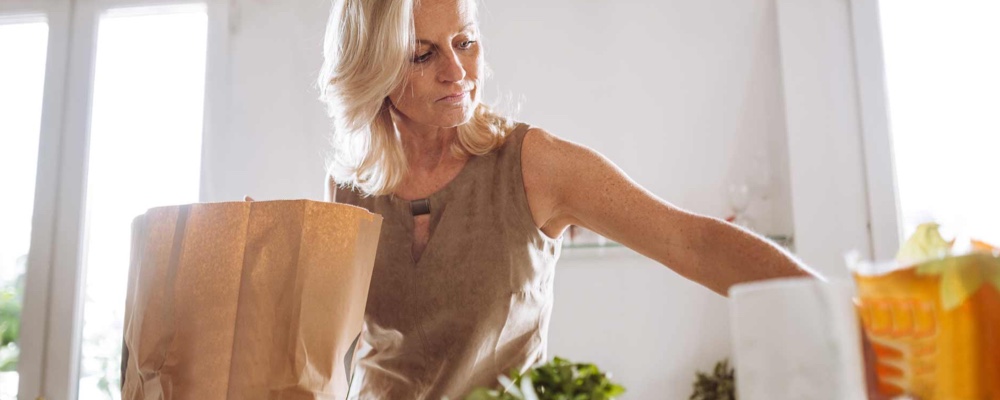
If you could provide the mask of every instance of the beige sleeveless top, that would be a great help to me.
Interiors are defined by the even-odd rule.
[[[413,218],[408,201],[391,196],[365,197],[344,187],[337,188],[335,201],[363,207],[384,217],[367,304],[364,339],[352,388],[360,399],[461,399],[476,386],[497,387],[497,375],[508,374],[512,368],[522,372],[535,363],[546,360],[547,333],[553,302],[554,267],[559,256],[563,237],[551,239],[536,227],[530,213],[522,179],[520,151],[528,125],[518,123],[500,148],[486,155],[471,157],[458,175],[442,189],[428,197],[430,204],[429,240],[418,262],[413,262],[412,252]]]

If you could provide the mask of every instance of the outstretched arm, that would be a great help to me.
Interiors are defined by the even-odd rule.
[[[630,179],[623,171],[602,155],[584,146],[558,138],[539,128],[526,137],[522,163],[526,171],[534,171],[532,181],[546,193],[549,220],[585,227],[661,263],[685,277],[701,284],[722,295],[726,295],[730,287],[737,283],[781,277],[818,276],[782,248],[747,230],[718,219],[685,211],[659,198]]]

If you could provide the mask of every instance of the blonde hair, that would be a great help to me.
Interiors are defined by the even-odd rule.
[[[367,195],[385,195],[393,192],[406,175],[408,165],[399,135],[392,118],[393,109],[388,96],[396,88],[404,84],[416,42],[413,15],[416,0],[334,0],[327,27],[324,45],[324,61],[318,81],[322,99],[333,122],[332,151],[328,159],[327,170],[337,184],[357,188]],[[470,121],[458,127],[457,141],[450,148],[453,155],[462,158],[487,154],[502,145],[514,122],[481,102],[485,77],[478,78],[475,102],[479,102]]]

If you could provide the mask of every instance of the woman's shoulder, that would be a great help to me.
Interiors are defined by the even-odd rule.
[[[536,126],[529,126],[519,135],[522,168],[528,170],[537,171],[552,173],[559,171],[558,167],[571,163],[575,148],[582,146],[564,139],[543,128]]]
[[[517,158],[522,158],[526,148],[530,148],[539,147],[537,141],[541,139],[546,142],[550,141],[554,136],[549,132],[537,126],[523,122],[514,122],[508,133],[504,136],[502,144],[496,148],[497,152],[522,155]]]
[[[545,197],[558,201],[562,198],[581,189],[581,177],[592,177],[591,172],[596,166],[611,163],[603,155],[587,146],[561,137],[543,128],[533,126],[525,131],[521,146],[521,166],[525,187],[529,190],[533,189],[543,193]]]
[[[572,152],[568,147],[574,145],[541,127],[530,126],[521,133],[520,166],[524,189],[532,216],[537,226],[555,236],[561,232],[565,224],[555,218],[561,197],[566,183],[578,180],[578,177],[571,175],[573,160],[569,158]]]

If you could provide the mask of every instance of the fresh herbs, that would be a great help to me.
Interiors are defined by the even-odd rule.
[[[587,363],[574,363],[556,356],[552,361],[535,367],[520,375],[513,370],[510,377],[499,377],[503,389],[497,390],[482,388],[477,389],[467,396],[466,400],[610,400],[624,393],[625,388],[611,381],[609,375],[599,370],[596,365]]]
[[[19,257],[16,261],[16,270],[21,271],[12,281],[0,283],[0,372],[16,371],[19,352],[17,342],[19,335],[21,314],[22,310],[21,303],[23,298],[24,282],[24,273],[27,255]]]
[[[717,362],[712,375],[707,374],[700,371],[697,372],[697,378],[694,384],[694,391],[688,400],[736,400],[736,395],[735,376],[733,368],[729,366],[728,359]]]

